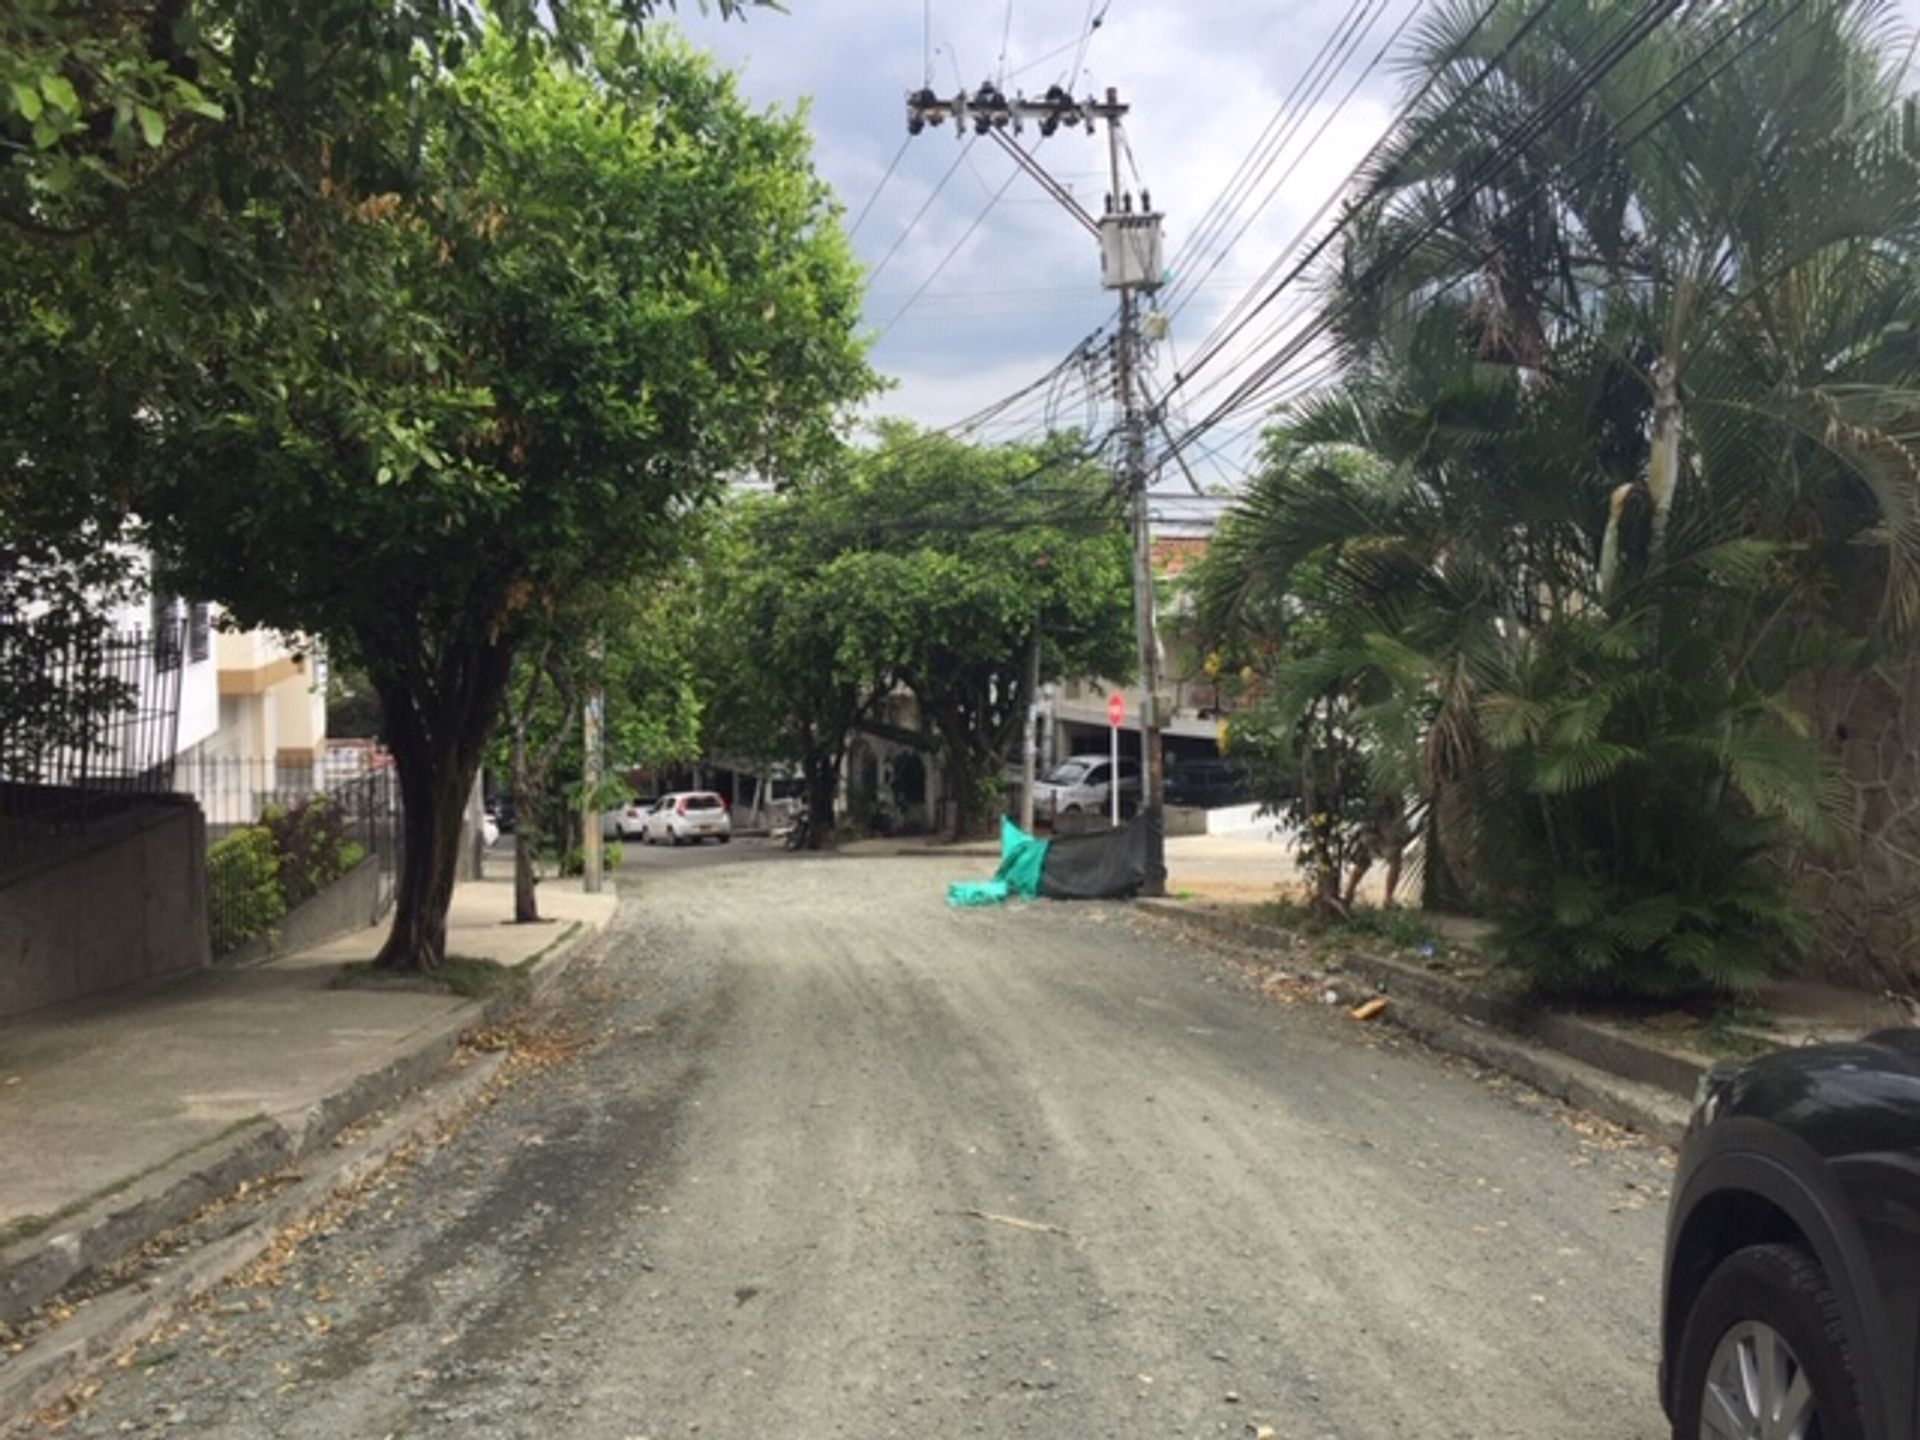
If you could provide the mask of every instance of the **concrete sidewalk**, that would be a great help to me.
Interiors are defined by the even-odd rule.
[[[172,1212],[207,1190],[303,1153],[364,1114],[423,1082],[451,1055],[461,1032],[483,1016],[482,1003],[443,994],[329,987],[346,962],[371,959],[386,932],[378,926],[250,968],[205,970],[179,981],[48,1009],[0,1026],[0,1217],[0,1320],[39,1298],[60,1270],[99,1262],[101,1250],[143,1237],[125,1232],[184,1218]],[[490,879],[458,887],[449,918],[448,952],[513,965],[537,958],[544,973],[608,924],[617,902],[613,894],[585,895],[575,882],[548,882],[540,888],[545,924],[511,925],[512,883]],[[35,1277],[12,1285],[24,1268]]]

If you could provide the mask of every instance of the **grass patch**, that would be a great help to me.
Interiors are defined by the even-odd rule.
[[[470,956],[449,954],[432,974],[378,970],[369,962],[348,962],[329,982],[330,989],[364,989],[410,993],[448,994],[484,1002],[505,994],[521,999],[530,991],[532,971],[549,953],[570,941],[583,927],[577,919],[527,959],[510,965]]]
[[[1325,917],[1300,901],[1284,897],[1265,902],[1254,909],[1256,920],[1315,938],[1368,937],[1402,950],[1438,950],[1442,947],[1438,935],[1426,925],[1417,911],[1404,908],[1383,909],[1369,906],[1357,907],[1347,921]]]
[[[342,966],[340,972],[329,983],[330,989],[358,989],[393,992],[453,995],[472,1000],[489,1000],[504,994],[524,995],[530,987],[530,971],[538,955],[511,966],[470,956],[448,955],[433,973],[395,972],[375,968],[372,962],[354,962]]]

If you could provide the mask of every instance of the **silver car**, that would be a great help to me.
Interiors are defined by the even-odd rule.
[[[1109,814],[1113,763],[1108,755],[1083,754],[1069,757],[1058,764],[1035,787],[1035,818],[1051,821],[1063,815],[1086,813]],[[1123,757],[1120,761],[1119,782],[1122,811],[1131,810],[1137,804],[1141,791],[1138,759]]]

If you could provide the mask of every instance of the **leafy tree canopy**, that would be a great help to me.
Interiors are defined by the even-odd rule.
[[[324,634],[365,667],[379,692],[413,818],[432,826],[410,850],[389,964],[433,963],[438,932],[407,933],[410,877],[441,911],[452,859],[442,859],[523,634],[585,585],[629,575],[666,550],[671,528],[740,471],[802,477],[836,453],[836,413],[871,384],[857,341],[858,279],[798,118],[751,111],[730,80],[674,37],[609,30],[576,62],[554,52],[532,67],[510,35],[492,34],[458,70],[435,78],[416,144],[410,106],[391,106],[389,134],[413,169],[405,189],[325,188],[329,242],[307,256],[299,305],[222,311],[211,361],[174,380],[154,426],[138,502],[163,553],[188,584],[227,603],[239,622]]]

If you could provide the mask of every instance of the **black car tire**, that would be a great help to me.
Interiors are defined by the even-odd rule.
[[[723,844],[723,845],[729,843],[731,838],[730,834],[723,834],[718,837],[718,843]]]
[[[1771,1327],[1787,1344],[1812,1382],[1820,1440],[1864,1440],[1865,1430],[1851,1358],[1835,1298],[1824,1269],[1805,1250],[1785,1243],[1742,1248],[1724,1261],[1709,1275],[1687,1318],[1678,1352],[1674,1440],[1700,1440],[1709,1368],[1722,1339],[1742,1322],[1755,1321]]]

